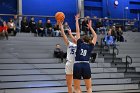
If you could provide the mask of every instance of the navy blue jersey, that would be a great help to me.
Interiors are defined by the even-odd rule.
[[[77,41],[77,45],[76,56],[75,61],[89,61],[89,59],[91,55],[91,53],[94,47],[94,44],[88,44],[84,42],[83,41],[82,39],[78,39]]]

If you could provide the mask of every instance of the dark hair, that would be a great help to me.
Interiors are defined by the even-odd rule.
[[[49,20],[49,17],[46,17],[46,20]]]
[[[90,43],[90,37],[89,37],[86,35],[84,35],[82,39],[83,39],[84,42],[89,43]]]
[[[13,23],[13,19],[11,18],[8,20],[11,21],[11,19]]]
[[[59,45],[61,44],[56,44],[56,46]]]
[[[6,23],[7,26],[7,24],[6,21],[4,21],[3,21],[1,26],[4,27],[4,22]]]

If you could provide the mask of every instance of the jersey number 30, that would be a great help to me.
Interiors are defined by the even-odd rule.
[[[81,54],[79,55],[86,56],[87,52],[87,50],[85,50],[81,49]]]

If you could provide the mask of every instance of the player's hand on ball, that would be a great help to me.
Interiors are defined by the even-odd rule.
[[[63,24],[61,21],[60,21],[57,21],[57,26],[58,24],[60,28]]]

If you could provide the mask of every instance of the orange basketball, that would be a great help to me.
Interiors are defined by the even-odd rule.
[[[61,22],[64,21],[65,17],[64,13],[62,12],[57,12],[55,15],[55,20],[56,18],[57,22]]]

